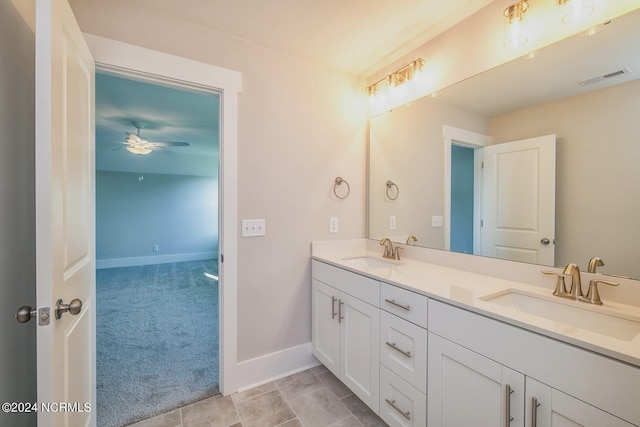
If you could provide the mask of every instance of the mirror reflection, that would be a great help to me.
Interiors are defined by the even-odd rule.
[[[369,203],[369,238],[391,237],[394,241],[422,246],[546,265],[563,266],[573,261],[586,271],[589,259],[600,256],[605,265],[598,268],[598,272],[640,278],[640,266],[636,258],[640,251],[640,166],[640,122],[636,117],[640,107],[640,47],[640,11],[635,11],[598,27],[593,32],[574,36],[411,103],[372,118],[370,124]],[[506,150],[514,142],[531,141],[541,136],[554,141],[546,143],[554,158],[552,166],[543,166],[539,150],[533,158],[526,155],[531,147]],[[517,239],[529,238],[528,247],[514,237],[504,241],[495,241],[495,236],[506,230],[519,232]],[[388,180],[395,184],[398,196],[395,200],[388,196]],[[518,172],[522,176],[501,180],[487,175],[488,170],[499,177]],[[543,214],[540,208],[551,209],[551,214]],[[551,191],[542,188],[551,181]]]

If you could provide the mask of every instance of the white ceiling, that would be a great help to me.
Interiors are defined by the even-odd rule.
[[[137,6],[154,10],[236,37],[323,63],[354,74],[367,76],[418,47],[493,1],[491,0],[323,0],[318,1],[302,0],[142,0],[124,0]]]

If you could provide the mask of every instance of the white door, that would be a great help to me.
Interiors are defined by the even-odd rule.
[[[429,332],[428,353],[428,393],[427,424],[431,427],[455,427],[459,426],[492,427],[509,425],[509,427],[524,427],[524,402],[525,380],[523,375],[487,358]],[[507,417],[514,417],[510,422],[506,423]]]
[[[540,137],[483,147],[484,160],[482,230],[481,237],[482,255],[517,261],[553,266],[555,259],[554,241],[555,233],[555,134]]]
[[[52,408],[42,408],[38,413],[38,426],[43,427],[74,427],[95,426],[95,280],[94,243],[94,124],[93,114],[94,98],[94,63],[68,3],[64,0],[38,0],[36,4],[36,173],[37,305],[39,310],[50,307],[49,324],[37,326],[37,393],[40,404],[52,404]],[[77,299],[81,301],[81,308],[75,304],[58,319],[55,312],[59,300],[66,305]]]

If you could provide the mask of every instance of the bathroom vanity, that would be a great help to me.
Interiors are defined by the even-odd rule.
[[[546,288],[450,268],[405,257],[398,261],[381,258],[382,251],[371,251],[371,241],[362,240],[328,244],[314,243],[312,265],[312,353],[390,426],[486,426],[537,427],[575,425],[603,427],[640,425],[640,308],[607,301],[598,307],[552,296],[553,282]]]

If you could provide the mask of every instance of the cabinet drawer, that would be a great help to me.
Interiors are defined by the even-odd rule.
[[[426,425],[426,395],[421,392],[406,382],[389,370],[383,366],[380,366],[380,416],[385,422],[391,426],[417,426],[422,427]]]
[[[380,301],[380,307],[385,310],[424,328],[427,328],[427,313],[428,297],[382,282],[380,292],[381,296]]]
[[[339,290],[364,301],[376,307],[379,307],[380,299],[380,282],[319,261],[312,260],[312,277]]]
[[[426,394],[427,344],[427,331],[412,323],[386,312],[381,311],[380,324],[380,362],[404,380],[422,392]]]

